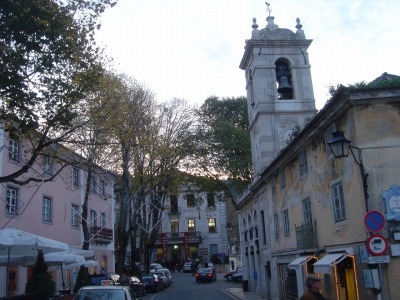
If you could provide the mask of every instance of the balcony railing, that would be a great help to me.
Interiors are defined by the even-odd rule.
[[[108,244],[112,242],[113,238],[113,230],[111,229],[104,228],[94,226],[96,227],[90,227],[90,233],[93,239],[96,243],[104,243]]]
[[[318,248],[318,244],[316,238],[316,224],[309,223],[311,224],[303,224],[300,226],[295,227],[296,231],[297,247],[298,250],[309,249]]]
[[[166,233],[166,236],[167,244],[183,244],[184,242],[184,232],[178,232],[176,233]],[[188,235],[189,239],[189,243],[201,243],[202,239],[201,236],[201,232],[195,231],[197,232],[189,232]],[[157,245],[161,245],[162,243],[162,234],[157,234],[155,244]]]

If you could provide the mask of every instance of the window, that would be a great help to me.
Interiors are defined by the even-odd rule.
[[[195,207],[195,203],[194,194],[186,194],[187,204],[187,206],[188,208]]]
[[[303,213],[303,218],[304,224],[312,224],[312,218],[311,203],[310,198],[307,198],[302,201]]]
[[[279,224],[278,215],[276,214],[274,214],[274,225],[275,235],[275,239],[279,239]]]
[[[100,180],[99,183],[99,191],[100,195],[105,196],[105,184],[104,180]]]
[[[285,189],[286,185],[286,181],[285,172],[284,170],[281,170],[279,174],[280,178],[280,187],[281,189]]]
[[[90,192],[95,193],[96,191],[96,180],[92,175],[90,178]]]
[[[208,225],[209,233],[214,233],[218,232],[216,230],[216,219],[214,218],[209,218],[208,221]]]
[[[331,189],[333,201],[334,213],[335,222],[338,222],[346,219],[346,215],[344,199],[342,183],[340,182],[334,185],[333,185]]]
[[[265,220],[264,211],[263,209],[260,213],[261,217],[262,234],[263,240],[263,245],[266,245],[267,241],[266,235],[265,224]]]
[[[179,221],[177,220],[172,220],[170,221],[171,227],[171,233],[179,233]]]
[[[274,176],[271,180],[271,188],[272,196],[276,196],[276,181]]]
[[[43,197],[42,202],[42,217],[43,221],[45,221],[49,222],[52,220],[51,215],[51,199],[47,197]]]
[[[49,156],[45,156],[43,159],[43,170],[44,174],[49,175],[53,175],[54,171],[54,163],[53,159]]]
[[[177,213],[178,211],[178,199],[176,195],[171,195],[170,198],[170,209],[171,213]]]
[[[72,175],[72,180],[73,186],[78,187],[79,185],[79,169],[77,168],[73,168]]]
[[[18,214],[18,189],[7,187],[6,202],[6,212],[10,214]]]
[[[289,216],[288,210],[289,209],[285,209],[283,212],[284,228],[284,234],[285,236],[289,236],[290,234]]]
[[[91,210],[90,213],[90,227],[97,227],[97,213],[93,210]]]
[[[303,176],[307,174],[308,173],[308,169],[306,156],[306,152],[304,151],[302,151],[299,155],[299,159],[300,175]]]
[[[78,206],[74,205],[72,205],[71,216],[71,225],[74,226],[78,226]]]
[[[215,194],[213,193],[208,193],[207,196],[207,207],[215,207]]]
[[[9,159],[13,160],[18,162],[20,158],[19,154],[20,148],[19,142],[18,138],[11,136],[9,138],[9,145],[8,152],[9,150],[8,156],[9,154]]]
[[[100,224],[101,228],[105,228],[107,223],[106,216],[106,214],[105,213],[101,213],[100,218]]]
[[[188,232],[194,233],[196,231],[195,220],[196,219],[188,219]]]

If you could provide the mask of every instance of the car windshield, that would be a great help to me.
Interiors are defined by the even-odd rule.
[[[125,295],[125,291],[121,289],[122,290],[94,289],[86,289],[79,291],[79,292],[74,299],[79,300],[124,300],[126,299]]]
[[[154,277],[152,276],[143,276],[142,278],[142,282],[146,282],[146,283],[154,281]]]
[[[204,273],[208,273],[212,271],[211,270],[210,268],[200,268],[198,272]]]

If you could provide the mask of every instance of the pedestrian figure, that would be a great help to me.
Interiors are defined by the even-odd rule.
[[[194,262],[192,262],[191,265],[192,272],[192,276],[194,276],[196,272],[196,266]]]
[[[306,281],[307,291],[301,296],[300,300],[326,300],[322,295],[320,292],[321,286],[321,281],[322,279],[314,275],[311,275],[307,277]]]

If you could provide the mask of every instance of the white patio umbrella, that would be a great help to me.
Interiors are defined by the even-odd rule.
[[[38,253],[38,250],[42,250],[44,254],[60,251],[68,251],[68,245],[64,243],[20,230],[13,228],[7,228],[0,231],[0,255],[7,256],[7,287],[9,278],[8,280],[9,267],[11,260],[16,259],[19,257],[36,257]],[[8,295],[8,288],[7,290],[7,297]]]

